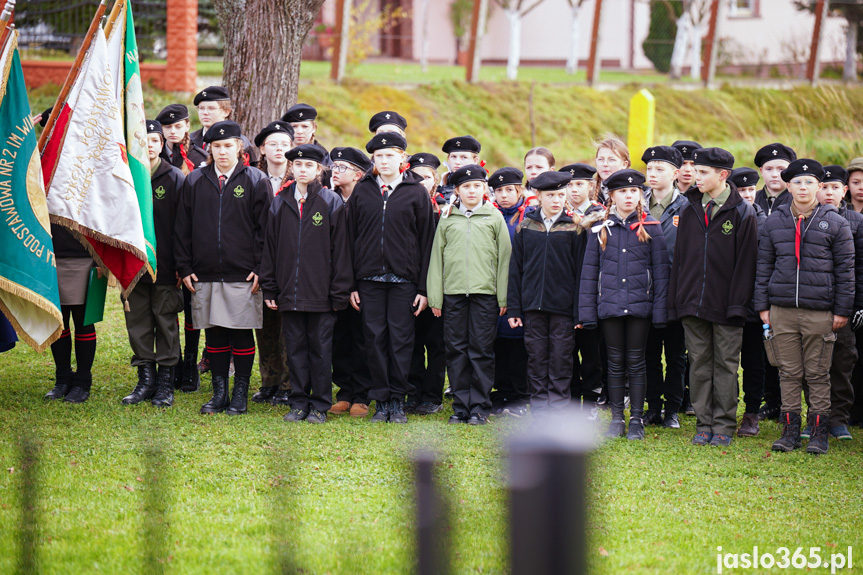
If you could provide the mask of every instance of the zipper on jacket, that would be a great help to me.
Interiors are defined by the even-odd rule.
[[[302,231],[302,215],[300,215],[299,220],[298,232],[297,255],[297,262],[295,268],[296,269],[295,274],[294,298],[294,303],[293,308],[295,312],[297,309],[298,285],[300,264],[300,260]]]
[[[221,235],[222,213],[222,205],[223,193],[220,188],[219,192],[219,206],[218,229],[218,241],[219,263],[220,281],[224,281],[223,268],[223,256],[221,244]],[[224,186],[227,187],[227,179]]]
[[[544,249],[543,266],[543,270],[540,293],[540,299],[538,307],[538,311],[542,311],[542,306],[544,291],[544,287],[546,271],[547,258],[548,246],[550,239],[550,233],[551,229],[549,227],[546,231],[546,239]],[[544,221],[541,225],[545,226]]]
[[[381,227],[381,248],[382,268],[384,273],[386,273],[386,266],[384,254],[385,221],[387,200],[389,198],[383,198],[382,224]]]
[[[648,285],[647,290],[647,295],[649,296],[651,291],[652,285],[651,272],[649,267],[647,270]]]
[[[708,245],[708,235],[709,229],[705,226],[704,254],[703,263],[702,288],[698,307],[699,312],[702,307],[705,292],[706,282],[707,259]]]
[[[465,294],[468,298],[470,293],[469,284],[469,279],[470,275],[469,270],[469,257],[467,257],[465,259],[465,278],[466,282],[465,289]],[[470,240],[471,224],[470,219],[472,218],[466,216],[467,222],[467,248],[466,252],[469,256],[470,252]]]
[[[600,269],[598,279],[598,300],[601,299],[601,293],[602,289],[601,278],[602,272]],[[600,265],[601,267],[601,262]]]

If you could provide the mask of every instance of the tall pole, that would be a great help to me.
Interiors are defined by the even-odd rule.
[[[14,17],[15,0],[8,0],[5,5],[3,10],[0,14],[0,55],[5,50],[5,46],[11,30]]]
[[[479,73],[481,62],[481,54],[482,32],[485,27],[485,19],[487,12],[488,0],[474,0],[473,10],[471,24],[471,34],[469,44],[469,57],[466,69],[466,80],[471,83],[479,80]]]
[[[718,36],[716,32],[717,28],[719,12],[720,0],[712,0],[710,11],[710,16],[708,32],[706,39],[706,48],[704,54],[701,71],[703,83],[705,87],[709,87],[713,80],[715,75],[715,67],[717,48]]]
[[[828,4],[827,0],[818,0],[815,11],[815,20],[807,69],[807,78],[812,85],[816,85],[819,74],[819,63],[818,59],[820,46],[823,34],[823,19],[828,8]]]
[[[347,48],[349,44],[349,22],[350,0],[336,0],[336,21],[335,26],[337,33],[331,58],[331,69],[330,78],[339,84],[343,78],[344,72]]]
[[[587,81],[590,86],[594,86],[598,78],[600,67],[599,52],[598,54],[600,31],[600,26],[603,0],[596,0],[591,36],[590,51],[586,76]]]

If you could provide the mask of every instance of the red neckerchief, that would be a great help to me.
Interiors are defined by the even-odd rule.
[[[296,181],[294,180],[289,180],[282,184],[282,185],[276,193],[276,195],[278,195],[284,190],[294,183]]]
[[[636,230],[636,228],[643,227],[643,225],[660,224],[660,222],[656,220],[649,222],[645,221],[648,214],[644,212],[640,220],[630,225],[630,230]]]
[[[192,161],[188,159],[187,154],[182,143],[178,144],[181,155],[185,164],[191,173],[195,168],[195,167]]]
[[[244,153],[243,156],[243,163],[245,166],[249,166],[250,165],[249,160],[249,155],[248,153]]]
[[[801,246],[801,225],[804,218],[802,214],[798,216],[795,228],[795,253],[797,261],[797,266],[799,270],[800,267],[800,262],[801,258],[800,254]]]

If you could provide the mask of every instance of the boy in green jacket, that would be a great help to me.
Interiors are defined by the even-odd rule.
[[[454,394],[453,411],[449,423],[485,424],[491,407],[490,394],[494,380],[494,342],[497,331],[497,317],[506,314],[507,281],[511,247],[507,226],[502,216],[492,203],[484,200],[487,189],[486,171],[478,165],[470,164],[450,173],[449,182],[454,185],[457,202],[442,213],[433,244],[427,282],[429,306],[437,318],[444,312],[444,335],[448,376]]]

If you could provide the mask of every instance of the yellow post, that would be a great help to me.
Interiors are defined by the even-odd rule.
[[[655,129],[655,97],[646,89],[642,89],[631,98],[628,129],[628,138],[627,145],[629,149],[633,169],[644,170],[646,165],[641,161],[642,152],[647,148],[653,146]]]

